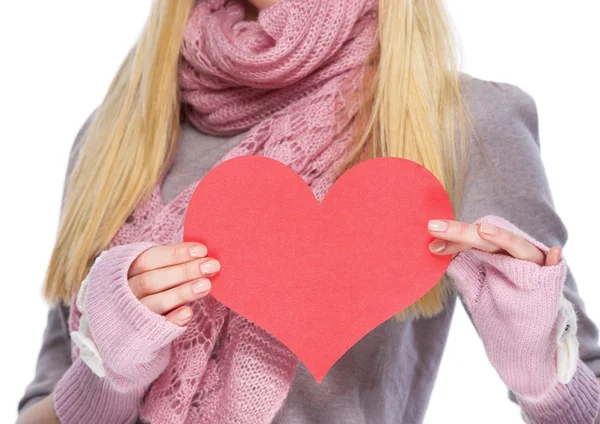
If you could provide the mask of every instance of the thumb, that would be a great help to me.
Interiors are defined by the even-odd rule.
[[[562,248],[559,246],[554,246],[547,252],[545,262],[545,266],[553,266],[559,264],[562,256]]]

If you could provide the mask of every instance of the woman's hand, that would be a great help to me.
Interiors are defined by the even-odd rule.
[[[474,248],[492,253],[500,253],[507,254],[515,258],[529,261],[541,265],[549,266],[556,265],[560,262],[562,251],[561,246],[553,246],[546,255],[534,245],[518,235],[505,229],[488,223],[472,224],[449,220],[430,220],[428,228],[430,233],[437,238],[430,243],[430,249],[433,253],[443,255],[452,254],[453,258],[460,252],[464,250]]]
[[[220,268],[219,262],[215,259],[207,257],[207,248],[202,244],[186,242],[178,244],[155,246],[144,251],[134,260],[128,271],[128,279],[131,290],[141,303],[154,312],[165,316],[167,320],[178,325],[185,325],[192,318],[192,309],[186,304],[205,296],[209,293],[212,284],[208,278],[216,274]]]
[[[80,288],[75,305],[80,314],[77,330],[71,332],[71,338],[78,347],[80,357],[97,376],[108,378],[113,387],[120,391],[128,392],[145,388],[158,377],[168,364],[170,356],[170,344],[186,330],[185,326],[192,318],[192,308],[186,304],[208,295],[210,288],[209,277],[219,271],[220,265],[215,259],[208,257],[206,247],[198,243],[181,243],[161,245],[153,241],[141,241],[111,247],[99,254]]]
[[[556,388],[559,383],[565,384],[571,380],[578,364],[577,321],[573,307],[562,294],[566,273],[566,265],[561,256],[561,249],[558,245],[550,249],[509,222],[499,217],[488,215],[471,224],[448,220],[435,220],[429,223],[429,232],[437,238],[430,244],[431,251],[437,254],[452,254],[453,258],[447,271],[463,301],[482,340],[489,359],[506,385],[522,399],[537,399]]]

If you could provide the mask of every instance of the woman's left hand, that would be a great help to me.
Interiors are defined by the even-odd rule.
[[[562,251],[561,246],[554,246],[549,250],[547,255],[540,249],[517,234],[500,227],[485,222],[474,224],[450,220],[431,220],[428,227],[430,234],[437,238],[428,245],[433,253],[443,255],[452,254],[453,259],[459,252],[464,250],[474,248],[492,253],[496,252],[510,255],[515,258],[529,261],[540,265],[549,266],[556,265],[560,262]]]
[[[562,292],[566,274],[566,265],[562,257],[560,245],[549,248],[504,219],[493,215],[488,215],[471,224],[449,220],[435,220],[429,223],[429,233],[437,238],[430,244],[431,252],[442,255],[452,254],[452,260],[447,271],[463,301],[482,340],[489,359],[502,379],[511,390],[523,398],[537,398],[554,389],[559,383],[566,384],[574,375],[579,361],[578,344],[575,334],[577,327],[576,316],[572,304],[565,299]]]

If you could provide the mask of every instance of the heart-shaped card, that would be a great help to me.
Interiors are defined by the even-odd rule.
[[[343,174],[329,190],[321,203],[317,201],[308,185],[287,166],[275,160],[260,156],[245,156],[223,162],[208,173],[198,184],[188,206],[184,223],[184,241],[201,242],[207,246],[210,256],[220,260],[221,269],[212,279],[212,296],[237,313],[261,327],[286,345],[304,364],[319,383],[338,359],[369,331],[419,299],[437,283],[449,265],[451,255],[438,256],[430,252],[428,245],[435,238],[428,233],[427,224],[430,219],[453,219],[452,207],[446,191],[434,175],[417,163],[401,158],[378,158],[362,162]]]

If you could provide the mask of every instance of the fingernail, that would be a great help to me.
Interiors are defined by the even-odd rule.
[[[204,278],[197,281],[192,284],[192,289],[194,293],[199,294],[207,291],[211,288],[211,284],[209,280]]]
[[[496,226],[486,223],[481,223],[480,225],[480,229],[482,233],[490,235],[494,235],[498,233],[498,229]]]
[[[202,273],[207,274],[211,274],[216,272],[220,269],[220,265],[218,261],[213,259],[210,260],[202,263],[200,266]]]
[[[207,249],[205,246],[201,245],[197,245],[189,248],[189,255],[193,257],[205,257],[207,253]]]
[[[190,318],[191,314],[191,310],[190,308],[186,308],[182,310],[177,315],[180,320],[184,321]]]
[[[436,220],[430,220],[428,224],[428,229],[432,231],[437,231],[441,232],[442,231],[446,231],[448,228],[448,223],[444,221]]]
[[[436,240],[429,244],[429,246],[430,250],[434,253],[438,253],[442,251],[446,248],[446,242],[443,240]]]

